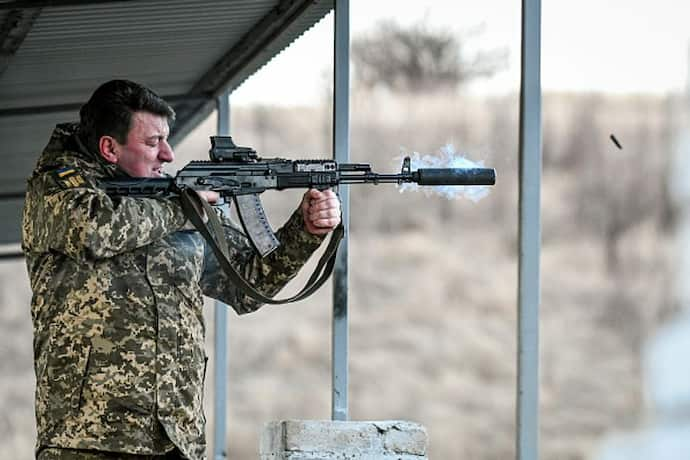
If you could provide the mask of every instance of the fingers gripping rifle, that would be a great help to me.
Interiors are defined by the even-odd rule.
[[[99,185],[108,195],[124,195],[137,197],[178,195],[188,203],[188,215],[193,222],[190,212],[207,204],[189,191],[217,191],[224,200],[230,199],[234,201],[242,226],[257,252],[263,257],[277,248],[280,244],[273,232],[263,209],[259,195],[267,190],[279,190],[295,188],[305,189],[314,188],[322,190],[344,184],[416,183],[420,185],[439,186],[458,186],[493,185],[495,181],[495,170],[491,168],[429,168],[412,171],[409,157],[404,158],[401,171],[397,174],[383,174],[372,172],[370,164],[361,163],[338,163],[333,160],[294,160],[279,158],[259,158],[253,148],[236,146],[230,136],[212,136],[209,161],[192,161],[181,169],[174,178],[142,178],[102,180]],[[257,299],[269,303],[285,303],[264,297]],[[207,209],[206,215],[211,219],[216,214]],[[206,226],[200,222],[194,225],[204,233],[200,226]],[[338,240],[331,251],[334,258]],[[318,265],[327,269],[328,262]],[[221,246],[225,242],[215,241]]]

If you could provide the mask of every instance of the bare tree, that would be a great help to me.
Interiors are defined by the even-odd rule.
[[[621,270],[620,241],[628,231],[646,220],[660,223],[667,198],[664,192],[664,174],[667,168],[667,154],[655,151],[663,145],[662,132],[652,116],[659,111],[658,104],[642,100],[637,103],[629,102],[622,105],[620,111],[629,113],[619,116],[625,120],[619,122],[619,130],[625,148],[619,149],[609,139],[603,128],[605,117],[606,102],[601,95],[591,95],[580,100],[574,110],[566,144],[558,161],[550,165],[555,168],[568,169],[578,175],[572,193],[577,206],[576,219],[581,228],[601,237],[607,268],[613,275]]]
[[[356,80],[366,87],[371,88],[379,85],[395,91],[409,91],[418,92],[432,89],[453,88],[474,78],[490,76],[505,67],[507,63],[507,51],[503,49],[480,52],[469,58],[463,47],[464,41],[474,35],[478,35],[479,29],[459,37],[446,30],[433,30],[423,21],[409,27],[404,27],[393,21],[387,20],[378,23],[373,31],[352,41],[352,51]]]

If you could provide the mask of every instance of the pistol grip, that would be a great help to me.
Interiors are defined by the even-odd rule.
[[[242,225],[245,231],[256,251],[263,257],[275,250],[280,244],[271,227],[266,215],[259,197],[257,194],[233,196],[237,208],[238,214]]]

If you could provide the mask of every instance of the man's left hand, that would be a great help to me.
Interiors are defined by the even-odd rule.
[[[310,233],[316,235],[325,235],[337,227],[341,220],[341,214],[340,201],[337,195],[333,191],[329,189],[322,191],[315,189],[310,189],[304,194],[301,207],[306,229]]]

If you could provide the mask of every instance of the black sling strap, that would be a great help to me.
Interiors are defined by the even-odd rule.
[[[328,245],[309,279],[298,293],[288,298],[276,299],[267,296],[259,291],[248,281],[242,277],[229,261],[229,251],[223,228],[220,219],[209,203],[204,200],[192,188],[187,188],[181,191],[180,198],[182,207],[186,216],[205,239],[212,249],[218,260],[221,267],[238,289],[250,297],[263,303],[272,304],[283,304],[301,300],[311,295],[327,280],[333,270],[338,246],[344,235],[344,228],[342,223],[335,228]],[[207,222],[204,222],[204,212],[207,217]]]

